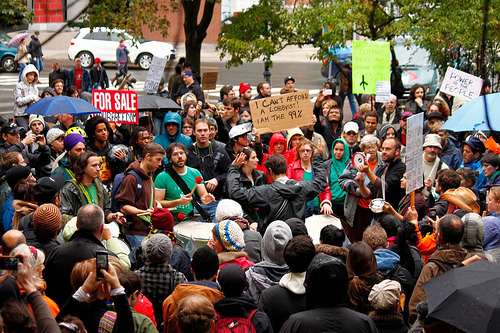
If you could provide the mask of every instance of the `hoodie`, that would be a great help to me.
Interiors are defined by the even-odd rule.
[[[21,82],[17,83],[14,89],[14,116],[25,116],[24,112],[27,108],[30,105],[37,101],[39,93],[38,89],[35,85],[39,77],[39,73],[35,66],[29,63],[24,69],[21,76]],[[33,81],[35,84],[28,83],[27,78],[27,73],[35,72],[35,77]]]
[[[400,260],[400,258],[398,254],[390,250],[386,249],[379,249],[375,251],[374,252],[377,263],[377,270],[381,272],[388,271],[395,269]]]
[[[329,167],[326,168],[327,172],[329,175],[329,182],[332,200],[331,198],[332,205],[333,204],[343,205],[346,193],[340,186],[338,180],[339,176],[343,173],[350,158],[350,151],[347,142],[340,138],[333,141],[332,145],[331,154],[331,160],[328,161]],[[334,155],[334,147],[337,142],[343,143],[344,147],[344,153],[341,159],[337,160]]]
[[[295,155],[295,150],[291,151],[286,149],[287,145],[287,142],[284,136],[281,132],[277,132],[272,135],[269,144],[269,154],[263,154],[263,157],[258,166],[257,169],[264,172],[267,175],[269,183],[273,183],[264,164],[265,160],[271,155],[275,153],[274,149],[274,145],[278,142],[282,142],[285,146],[285,150],[282,154],[287,159],[287,165],[293,163]]]
[[[263,261],[256,264],[248,268],[246,275],[248,283],[248,294],[258,301],[263,291],[273,285],[277,285],[282,277],[290,271],[285,262],[283,255],[284,248],[288,242],[293,236],[290,228],[284,221],[275,221],[270,224],[266,230],[261,243]]]
[[[169,135],[167,131],[157,137],[152,141],[159,144],[166,150],[171,143],[178,142],[182,143],[186,148],[193,143],[192,139],[186,135],[181,133],[181,117],[178,113],[174,112],[168,112],[164,118],[164,127],[168,123],[173,123],[178,125],[178,130],[176,134],[172,136]],[[169,165],[168,159],[165,156],[164,160],[165,164]]]

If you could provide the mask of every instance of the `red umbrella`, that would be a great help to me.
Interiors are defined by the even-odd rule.
[[[11,47],[19,45],[21,41],[25,39],[30,36],[30,33],[26,32],[24,33],[20,33],[13,37],[9,42],[7,46],[10,48]]]

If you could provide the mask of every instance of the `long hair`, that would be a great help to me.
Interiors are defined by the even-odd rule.
[[[77,182],[81,182],[85,173],[85,170],[88,165],[89,162],[88,162],[91,157],[95,157],[99,156],[95,153],[91,151],[87,151],[78,157],[74,165],[74,170],[75,178]]]

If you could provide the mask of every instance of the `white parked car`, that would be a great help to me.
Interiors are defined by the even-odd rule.
[[[120,40],[124,39],[129,51],[130,62],[138,65],[143,69],[148,70],[154,56],[165,58],[176,58],[176,51],[172,44],[163,42],[153,41],[149,41],[145,39],[136,40],[135,45],[132,41],[134,38],[122,30],[118,30],[100,27],[102,28],[95,28],[91,33],[90,28],[82,28],[77,36],[71,40],[71,44],[68,50],[68,56],[71,61],[77,57],[81,59],[83,67],[88,68],[92,67],[95,58],[100,58],[102,63],[112,62],[116,64],[116,50],[119,44]]]

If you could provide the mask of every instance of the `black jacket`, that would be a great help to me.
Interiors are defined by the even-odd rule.
[[[92,84],[98,83],[101,87],[101,89],[104,89],[109,88],[109,81],[106,70],[105,68],[101,66],[100,71],[95,66],[90,69],[90,75],[92,80]],[[102,73],[102,79],[101,76],[101,71]],[[101,79],[100,81],[99,83],[99,79]]]
[[[31,40],[28,46],[28,52],[31,54],[32,58],[38,58],[43,56],[42,47],[41,49],[41,44],[40,40],[33,35],[31,36]]]
[[[234,165],[229,168],[227,178],[227,182],[229,197],[238,202],[244,207],[252,208],[255,207],[260,209],[259,212],[260,217],[258,230],[263,234],[268,224],[276,220],[286,220],[292,217],[298,217],[305,221],[305,213],[306,203],[314,198],[326,188],[326,176],[321,158],[315,158],[313,169],[317,170],[315,179],[311,181],[299,181],[287,179],[286,182],[275,181],[274,183],[247,189],[240,183],[240,170]]]
[[[399,201],[403,198],[405,194],[405,190],[401,188],[400,184],[402,176],[406,170],[405,164],[398,158],[394,161],[389,163],[386,167],[378,169],[375,175],[380,178],[385,172],[385,181],[387,186],[385,188],[385,197],[386,201],[390,203],[394,207],[398,207]],[[381,188],[381,181],[376,184],[369,184],[369,188],[372,194],[372,198],[382,198]]]
[[[115,254],[107,250],[99,240],[94,235],[87,231],[77,230],[72,236],[68,243],[63,244],[55,248],[45,260],[45,264],[44,277],[47,283],[47,287],[46,294],[61,307],[64,305],[73,292],[70,281],[71,272],[75,264],[84,260],[95,258],[97,250],[107,251],[109,255],[116,256]]]
[[[221,318],[230,317],[243,317],[247,318],[251,311],[258,308],[255,301],[249,296],[244,295],[240,297],[230,297],[222,299],[214,303],[214,307],[221,317]],[[257,311],[251,321],[257,333],[272,333],[274,332],[270,321],[267,315],[261,311]]]
[[[185,83],[182,84],[177,91],[176,96],[178,98],[182,97],[185,94],[189,92],[194,94],[196,96],[197,100],[197,101],[201,101],[203,103],[205,102],[205,98],[202,90],[199,83],[195,81],[195,82],[188,86],[187,87]]]
[[[213,194],[217,200],[221,199],[225,194],[225,190],[227,171],[232,162],[226,151],[224,146],[214,141],[210,143],[208,150],[208,155],[202,157],[200,152],[195,143],[187,147],[187,158],[186,165],[194,168],[200,171],[205,181],[216,178],[218,182],[218,185],[213,193]]]

